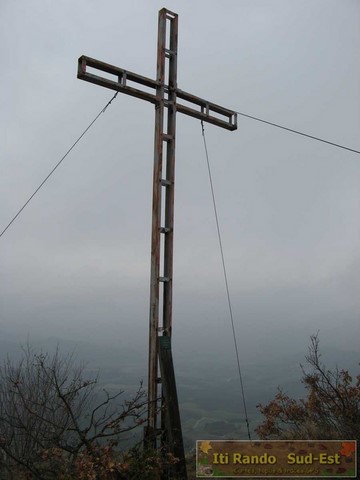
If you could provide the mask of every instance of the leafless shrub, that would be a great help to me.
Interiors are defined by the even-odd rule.
[[[110,460],[109,450],[118,443],[120,435],[131,430],[142,424],[146,406],[145,394],[141,385],[133,397],[120,405],[119,401],[122,391],[110,395],[105,389],[99,402],[97,379],[84,379],[84,367],[75,365],[75,355],[62,355],[57,348],[53,355],[35,352],[28,344],[23,350],[23,355],[20,361],[14,362],[8,357],[0,369],[0,478],[37,478],[41,480],[57,478],[77,478],[73,474],[84,459],[90,464],[94,474],[101,470],[105,472],[107,467],[100,460],[100,451],[105,448],[109,461],[109,474],[119,472],[121,463]],[[89,476],[88,478],[123,478],[113,477]]]

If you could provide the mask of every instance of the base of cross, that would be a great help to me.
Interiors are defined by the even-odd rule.
[[[154,429],[148,426],[144,430],[144,449],[159,449],[169,458],[164,458],[164,469],[160,480],[187,480],[187,472],[179,408],[171,347],[171,338],[167,336],[159,337],[159,360],[162,383],[162,390],[161,429]]]

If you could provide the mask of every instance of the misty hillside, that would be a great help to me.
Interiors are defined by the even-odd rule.
[[[182,356],[175,351],[175,370],[185,445],[187,449],[193,449],[197,438],[232,438],[247,439],[246,426],[243,411],[238,374],[232,353],[216,359],[210,351],[199,352],[192,356]],[[85,364],[85,374],[92,378],[99,374],[99,386],[106,388],[110,393],[120,389],[124,390],[124,398],[134,393],[138,387],[141,380],[147,381],[146,360],[143,355],[138,355],[130,345],[120,347],[113,343],[108,345],[83,341],[77,342],[63,338],[49,337],[40,339],[29,339],[30,344],[36,348],[51,352],[59,345],[61,352],[75,352],[79,363]],[[258,362],[245,363],[242,368],[247,407],[252,434],[262,419],[256,407],[259,403],[265,404],[273,398],[279,385],[292,397],[298,398],[304,395],[304,388],[300,381],[302,375],[300,364],[306,365],[305,356],[308,348],[304,344],[304,351],[285,355],[282,359],[279,354],[273,358],[258,353]],[[341,368],[348,368],[350,372],[356,373],[359,357],[358,352],[333,349],[323,352],[323,359],[329,368],[337,365]],[[22,353],[15,336],[3,332],[0,344],[2,359],[7,355],[15,359]]]

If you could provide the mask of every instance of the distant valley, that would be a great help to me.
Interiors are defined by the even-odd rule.
[[[247,439],[247,430],[237,368],[231,354],[217,360],[209,352],[205,352],[195,362],[187,356],[178,356],[175,351],[174,355],[178,394],[180,405],[184,439],[187,450],[194,448],[196,439],[234,438],[239,439]],[[115,344],[99,344],[83,341],[78,342],[53,337],[29,342],[35,347],[51,352],[58,346],[63,353],[75,351],[79,362],[85,365],[84,375],[92,378],[99,374],[99,386],[113,392],[119,389],[124,390],[124,398],[134,393],[142,380],[146,381],[147,371],[147,351],[137,352],[129,346],[121,348]],[[301,377],[300,362],[305,364],[306,348],[304,353],[299,352],[282,357],[268,358],[258,363],[253,362],[244,364],[242,370],[247,409],[252,437],[255,437],[254,429],[262,421],[256,406],[260,403],[267,403],[274,396],[279,385],[290,395],[296,398],[304,396],[304,388],[300,381]],[[350,351],[346,352],[333,350],[324,354],[324,362],[328,361],[330,367],[338,363],[340,368],[349,368],[351,373],[355,373],[359,358],[358,352]],[[16,338],[3,336],[0,345],[3,359],[8,353],[14,359],[21,354]]]

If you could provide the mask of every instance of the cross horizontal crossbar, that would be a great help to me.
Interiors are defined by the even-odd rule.
[[[156,94],[156,90],[160,85],[160,83],[149,78],[86,56],[81,56],[78,61],[78,78],[128,95],[140,98],[154,104],[161,102]],[[237,129],[237,116],[236,112],[225,108],[176,88],[175,91],[177,99],[175,106],[176,111],[215,125],[232,131]],[[87,72],[88,67],[116,76],[116,80],[114,80],[91,73]],[[128,81],[155,90],[155,94],[129,86]],[[178,102],[178,98],[192,105],[196,105],[200,109],[196,109]],[[223,117],[223,119],[213,115],[214,113]],[[165,98],[165,107],[169,106]],[[165,89],[170,90],[166,85]]]

